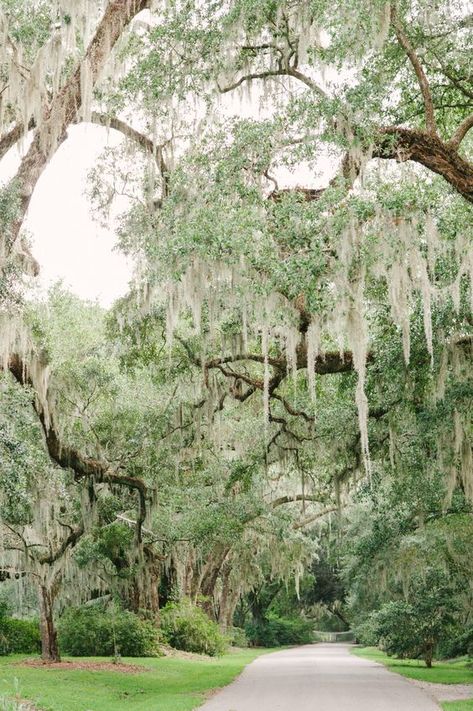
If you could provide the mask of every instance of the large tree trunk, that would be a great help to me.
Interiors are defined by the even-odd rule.
[[[159,625],[159,593],[158,591],[160,579],[161,567],[156,555],[152,550],[145,548],[144,555],[143,569],[137,576],[133,583],[130,602],[132,610],[137,613],[143,613],[152,618]]]
[[[433,661],[434,643],[433,641],[429,641],[426,647],[424,655],[425,665],[426,663],[427,668],[432,668]]]
[[[205,565],[200,585],[200,593],[204,599],[202,607],[212,619],[217,620],[217,616],[214,603],[214,596],[216,584],[230,549],[230,547],[219,544]]]
[[[232,568],[231,561],[227,560],[225,564],[221,575],[222,587],[219,603],[218,616],[218,621],[220,628],[224,633],[233,626],[233,619],[238,601],[240,598],[240,587],[231,576]]]
[[[39,590],[40,629],[42,652],[42,659],[46,662],[60,662],[60,657],[57,638],[57,632],[55,627],[53,613],[54,597],[50,589],[45,585],[41,584]]]

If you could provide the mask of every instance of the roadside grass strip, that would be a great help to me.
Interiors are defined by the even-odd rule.
[[[242,649],[230,652],[218,658],[183,659],[172,657],[122,659],[124,663],[143,666],[143,672],[126,674],[119,671],[72,670],[32,666],[22,666],[25,656],[0,657],[0,710],[23,708],[20,704],[14,705],[13,699],[32,702],[38,711],[190,711],[202,704],[211,692],[227,685],[251,662],[259,656],[273,650],[261,649]],[[111,662],[108,658],[73,658],[71,662]]]

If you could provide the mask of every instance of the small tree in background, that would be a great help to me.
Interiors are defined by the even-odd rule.
[[[438,644],[448,631],[452,623],[455,606],[452,589],[444,573],[437,571],[430,571],[425,577],[416,579],[410,590],[409,601],[392,601],[386,604],[371,616],[377,639],[380,645],[388,655],[395,655],[401,658],[423,658],[428,668],[432,667],[435,650]]]

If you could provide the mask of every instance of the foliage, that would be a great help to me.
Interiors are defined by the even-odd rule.
[[[371,613],[364,621],[357,624],[353,630],[356,642],[366,647],[375,647],[379,641],[379,637],[376,613]]]
[[[118,609],[114,606],[104,607],[99,604],[92,604],[78,608],[69,608],[63,615],[58,625],[60,647],[63,652],[74,656],[129,656],[133,657],[152,656],[156,654],[157,648],[158,633],[156,627],[151,623],[141,619],[136,615],[128,611]]]
[[[431,666],[434,653],[439,641],[446,636],[451,626],[455,604],[452,598],[452,589],[445,577],[434,570],[424,580],[418,578],[412,587],[409,602],[399,600],[386,603],[372,615],[372,628],[381,648],[390,655],[396,655],[400,658],[424,658],[427,666]]]
[[[465,627],[456,625],[452,630],[450,635],[440,643],[438,653],[440,658],[450,659],[466,655],[473,658],[473,627],[471,626]]]
[[[171,646],[184,651],[206,654],[210,656],[218,656],[224,653],[227,646],[227,641],[220,631],[217,624],[208,618],[204,611],[187,599],[183,599],[178,603],[170,602],[163,609],[161,613],[161,629],[165,639]]]
[[[225,635],[227,639],[231,646],[236,647],[243,648],[248,647],[249,641],[243,628],[233,626],[230,630],[227,630]]]
[[[307,644],[312,642],[314,637],[313,630],[313,622],[309,620],[305,620],[301,618],[282,618],[270,613],[267,618],[257,622],[251,622],[247,624],[245,631],[250,643],[255,646],[272,647],[301,644]]]
[[[231,627],[239,601],[238,626],[249,625],[253,638],[304,637],[304,616],[341,629],[353,624],[366,641],[374,636],[373,620],[403,655],[444,643],[448,615],[443,586],[432,584],[432,594],[419,581],[444,573],[451,598],[451,631],[454,638],[472,614],[472,20],[466,15],[465,3],[218,0],[169,2],[150,21],[131,22],[142,3],[114,3],[110,28],[95,33],[103,4],[67,2],[68,12],[42,0],[0,0],[6,42],[0,48],[2,150],[34,122],[34,137],[15,179],[0,191],[0,299],[6,307],[17,301],[14,317],[26,328],[12,336],[11,308],[2,313],[2,368],[11,371],[0,382],[1,571],[10,584],[19,571],[48,593],[54,604],[73,600],[75,605],[100,594],[118,596],[125,607],[156,613],[158,589],[163,600],[206,597],[206,610],[224,629]],[[137,262],[137,272],[128,294],[108,313],[57,286],[46,297],[21,303],[13,284],[29,261],[27,245],[19,234],[36,182],[66,135],[70,116],[96,121],[89,108],[104,112],[99,123],[110,123],[127,136],[120,150],[107,150],[91,176],[91,198],[104,216],[126,194],[128,209],[116,221],[121,248]],[[214,623],[187,602],[175,602],[163,612],[163,623],[179,643],[217,650],[221,642]],[[110,38],[116,28],[128,27],[114,50]],[[404,640],[395,639],[395,618]]]
[[[0,654],[2,655],[31,653],[29,654],[35,654],[40,651],[41,645],[39,626],[38,620],[28,620],[9,617],[2,615],[0,618]]]

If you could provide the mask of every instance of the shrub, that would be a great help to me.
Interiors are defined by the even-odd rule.
[[[467,655],[471,657],[473,656],[473,626],[470,626],[465,629],[461,630],[456,629],[447,639],[442,640],[438,650],[440,658],[452,658]]]
[[[218,625],[209,618],[202,609],[192,604],[188,599],[175,603],[168,603],[161,612],[161,630],[166,641],[174,648],[190,652],[203,653],[212,656],[220,655],[225,651],[227,644],[225,638],[220,631]]]
[[[314,636],[313,627],[313,623],[300,617],[296,618],[284,618],[271,614],[261,621],[248,623],[245,629],[248,639],[252,645],[257,646],[272,647],[286,645],[307,644],[312,642]]]
[[[37,620],[27,620],[1,616],[0,619],[0,655],[5,655],[17,653],[22,653],[26,654],[33,653],[38,653],[41,649],[41,642],[39,624]]]
[[[444,571],[430,569],[425,576],[413,578],[409,591],[409,602],[398,600],[386,603],[370,616],[370,623],[380,646],[388,655],[395,655],[401,658],[423,658],[427,666],[431,667],[434,654],[452,635],[454,628],[454,614],[457,608],[450,582]]]
[[[134,657],[145,656],[155,656],[157,648],[158,631],[152,623],[143,620],[133,613],[112,606],[107,608],[101,605],[89,605],[67,610],[60,620],[58,627],[59,643],[62,652],[75,656],[111,656],[117,654]]]
[[[356,642],[365,646],[376,646],[379,641],[379,635],[376,620],[374,616],[370,616],[365,620],[355,626],[353,631],[354,633]]]
[[[226,633],[226,637],[230,645],[236,647],[248,647],[248,639],[246,635],[245,630],[239,627],[230,627]]]

